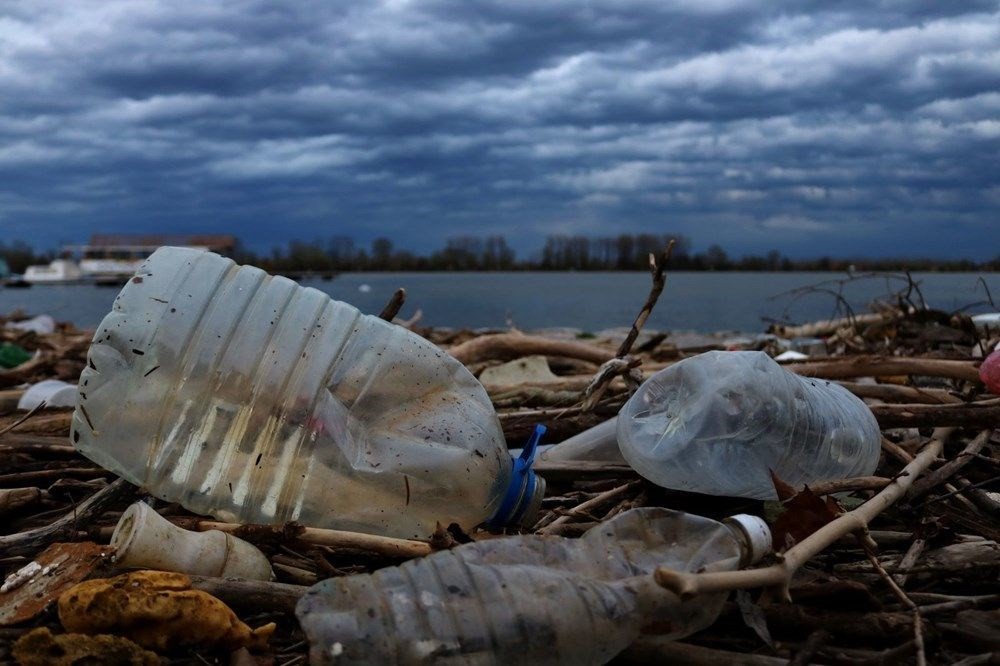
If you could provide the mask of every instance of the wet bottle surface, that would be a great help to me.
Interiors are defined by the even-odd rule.
[[[627,511],[576,539],[533,535],[477,542],[365,575],[329,579],[312,587],[297,605],[296,614],[311,643],[311,663],[374,664],[598,664],[606,662],[636,639],[645,626],[671,638],[680,638],[712,624],[726,598],[724,593],[685,602],[656,586],[650,574],[660,565],[680,570],[734,570],[764,552],[766,526],[751,538],[740,526],[659,508],[646,508]],[[757,518],[741,517],[753,525]]]
[[[427,537],[438,523],[455,522],[469,528],[490,517],[502,500],[512,471],[499,423],[485,390],[461,364],[422,338],[311,289],[211,253],[179,248],[160,248],[140,267],[97,330],[80,383],[80,402],[73,419],[73,442],[83,454],[162,498],[224,520],[275,524],[294,520],[310,526],[350,529],[403,537]]]
[[[651,376],[621,410],[617,419],[617,440],[623,456],[642,476],[664,487],[708,494],[774,499],[775,493],[769,470],[794,487],[816,481],[872,474],[877,465],[880,451],[880,430],[868,406],[842,387],[820,379],[801,377],[786,370],[763,352],[713,352],[685,359]]]

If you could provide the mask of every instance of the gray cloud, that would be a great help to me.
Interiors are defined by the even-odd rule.
[[[1000,248],[1000,9],[997,2],[780,3],[748,0],[519,3],[397,0],[360,6],[315,2],[103,2],[26,0],[4,3],[0,16],[0,223],[8,232],[46,241],[73,240],[96,230],[232,230],[253,244],[267,245],[294,236],[391,234],[402,245],[430,248],[452,233],[505,233],[519,248],[533,247],[549,232],[599,234],[672,229],[690,235],[700,247],[717,241],[736,253],[778,248],[794,254],[929,254],[988,258]]]

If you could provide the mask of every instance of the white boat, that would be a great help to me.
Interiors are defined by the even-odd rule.
[[[78,265],[73,260],[57,259],[46,265],[39,265],[29,266],[26,270],[23,277],[24,281],[34,284],[63,284],[78,283],[83,281],[83,274]]]

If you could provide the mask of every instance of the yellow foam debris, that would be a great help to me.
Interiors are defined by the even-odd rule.
[[[60,621],[68,631],[90,634],[109,633],[125,636],[144,647],[160,651],[188,645],[211,646],[234,650],[244,647],[263,649],[276,627],[273,622],[253,630],[241,621],[233,611],[220,600],[203,591],[191,589],[191,579],[184,574],[155,571],[136,571],[105,579],[95,579],[78,584],[61,595],[58,604]]]

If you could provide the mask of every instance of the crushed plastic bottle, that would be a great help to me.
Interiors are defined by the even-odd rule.
[[[314,585],[299,602],[295,612],[310,642],[313,664],[508,664],[517,663],[573,665],[605,663],[635,640],[643,628],[651,626],[667,638],[680,638],[711,625],[720,611],[727,593],[712,594],[683,602],[656,585],[651,574],[659,565],[685,571],[731,571],[755,561],[768,552],[771,538],[765,522],[754,516],[735,516],[722,523],[707,518],[659,508],[630,509],[588,532],[580,539],[533,535],[471,543],[369,574],[332,578]]]
[[[620,411],[617,420],[617,440],[623,456],[639,474],[663,487],[709,494],[771,499],[776,497],[769,469],[792,486],[823,480],[872,474],[880,456],[880,429],[867,405],[842,387],[824,380],[799,376],[787,371],[762,352],[710,352],[692,357],[665,368],[646,381]]]
[[[161,498],[228,521],[276,524],[294,520],[310,526],[353,530],[418,539],[432,535],[438,523],[457,523],[468,530],[481,522],[527,522],[541,500],[545,484],[530,471],[530,460],[515,467],[507,453],[500,424],[484,389],[466,368],[423,338],[312,289],[208,252],[181,248],[160,248],[139,267],[96,332],[79,385],[79,404],[73,416],[72,438],[79,452]]]

